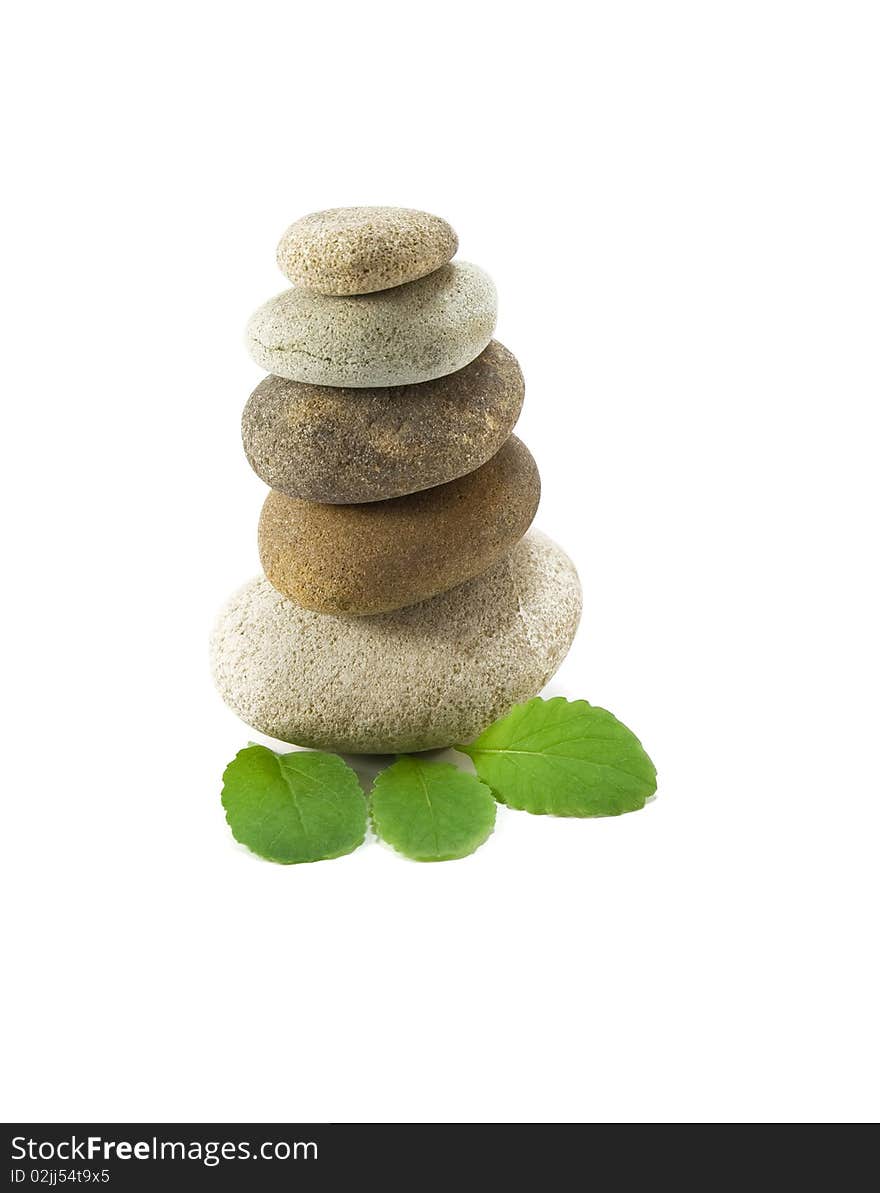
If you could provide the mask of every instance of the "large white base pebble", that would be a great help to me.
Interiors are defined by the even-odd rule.
[[[581,590],[574,566],[562,550],[542,534],[532,531],[507,557],[483,575],[423,603],[377,616],[345,617],[307,611],[281,595],[262,577],[251,581],[232,598],[220,616],[211,641],[212,670],[217,687],[227,704],[250,726],[275,739],[321,749],[360,753],[411,752],[468,742],[517,703],[535,696],[557,670],[572,642],[581,614]]]

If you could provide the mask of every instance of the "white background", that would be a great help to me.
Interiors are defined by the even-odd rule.
[[[7,1026],[3,1116],[27,1120],[643,1121],[864,1120],[877,1117],[877,435],[880,226],[878,11],[871,3],[481,3],[195,4],[20,4],[3,34],[3,508],[5,513],[3,831]],[[274,265],[275,242],[294,217],[325,206],[374,203],[419,206],[445,215],[460,233],[461,253],[494,275],[501,298],[498,337],[520,357],[528,385],[520,431],[541,466],[545,489],[537,524],[567,548],[583,576],[586,609],[577,642],[551,690],[609,707],[640,735],[660,770],[659,798],[642,813],[604,821],[558,821],[500,809],[496,834],[469,860],[431,866],[409,863],[374,842],[335,862],[287,868],[258,861],[231,841],[218,799],[223,766],[252,735],[218,700],[207,677],[206,638],[218,606],[258,568],[254,529],[264,490],[240,451],[239,412],[260,375],[242,346],[250,311],[287,284]]]

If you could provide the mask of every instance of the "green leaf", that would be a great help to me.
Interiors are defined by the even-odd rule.
[[[605,709],[559,697],[548,700],[537,698],[515,707],[507,716],[493,724],[471,744],[455,747],[472,757],[478,776],[491,787],[498,800],[514,808],[540,814],[575,817],[610,816],[640,809],[656,789],[656,769],[634,734]]]
[[[402,757],[376,777],[371,795],[371,812],[374,829],[379,837],[405,856],[418,861],[440,861],[461,858],[475,851],[490,835],[495,824],[496,807],[491,791],[475,777],[449,764],[430,762],[413,757]]]
[[[228,824],[235,839],[268,860],[286,864],[324,860],[350,853],[364,841],[366,830],[366,801],[356,774],[338,756],[320,752],[302,751],[278,754],[263,746],[252,744],[238,753],[224,772],[222,798]]]

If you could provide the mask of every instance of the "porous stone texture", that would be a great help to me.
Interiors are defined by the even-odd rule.
[[[234,595],[219,617],[210,648],[215,683],[228,706],[251,727],[276,739],[314,748],[363,753],[409,752],[466,743],[513,706],[538,694],[559,667],[573,640],[581,614],[581,593],[576,571],[562,549],[534,530],[487,573],[431,600],[392,613],[360,618],[330,616],[306,610],[280,595],[263,576],[252,581]]]
[[[278,266],[294,285],[326,295],[341,296],[371,293],[419,279],[450,261],[459,246],[456,233],[444,219],[419,210],[391,207],[351,207],[326,210],[305,216],[289,226],[277,247]]]
[[[305,384],[270,375],[255,388],[245,407],[242,420],[242,437],[246,455],[255,472],[272,488],[313,502],[350,503],[381,501],[445,483],[476,469],[500,449],[517,421],[524,398],[524,380],[514,355],[494,340],[475,360],[457,372],[417,385],[352,390]]]
[[[263,369],[291,380],[318,385],[350,387],[397,386],[425,382],[463,368],[482,352],[491,338],[497,315],[497,297],[493,282],[478,266],[455,261],[414,282],[371,294],[336,298],[296,288],[281,292],[258,309],[247,324],[247,343],[252,357]]]
[[[272,490],[263,505],[258,532],[260,559],[267,578],[281,593],[305,607],[319,612],[365,615],[389,611],[422,601],[484,572],[522,538],[534,518],[540,496],[540,480],[534,460],[524,444],[512,435],[498,453],[474,472],[435,488],[382,502],[342,505],[316,504]]]

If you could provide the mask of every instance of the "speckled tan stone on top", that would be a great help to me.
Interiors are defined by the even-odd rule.
[[[232,597],[221,615],[211,641],[213,678],[224,700],[241,719],[260,732],[283,741],[325,750],[376,753],[419,751],[468,742],[517,703],[537,695],[559,667],[574,637],[581,611],[581,594],[576,571],[563,550],[534,530],[488,572],[429,601],[374,617],[338,617],[308,611],[281,596],[264,577],[254,580]]]
[[[282,593],[304,607],[321,612],[363,615],[393,610],[420,602],[482,573],[513,547],[531,525],[539,502],[540,482],[536,465],[525,445],[512,435],[498,453],[479,469],[450,483],[388,501],[350,505],[326,505],[307,502],[272,490],[267,498],[260,517],[258,538],[261,563],[268,579]]]
[[[247,458],[258,475],[272,488],[313,502],[354,503],[384,500],[442,484],[476,469],[500,449],[516,423],[524,397],[524,381],[515,357],[495,340],[473,362],[452,374],[417,385],[358,389],[308,385],[269,375],[255,388],[245,407],[242,420],[242,437]]]
[[[458,247],[457,236],[448,223],[439,217],[413,209],[390,207],[352,207],[325,210],[302,217],[288,228],[278,246],[277,259],[280,269],[295,285],[326,295],[336,296],[366,294],[419,279],[450,261]]]

